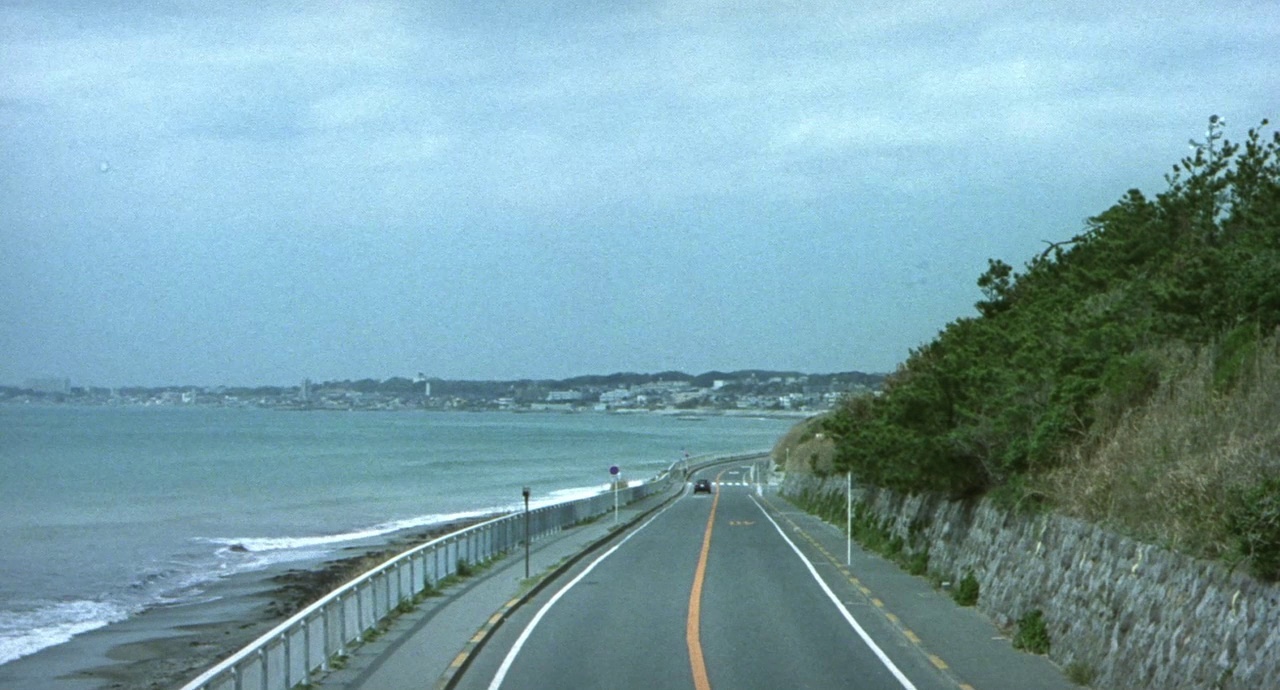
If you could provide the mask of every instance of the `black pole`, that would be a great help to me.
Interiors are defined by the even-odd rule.
[[[524,522],[525,526],[524,532],[525,552],[525,579],[529,579],[530,575],[529,557],[530,553],[529,519],[530,520],[529,508],[530,488],[525,486],[522,491],[525,505],[525,518]]]

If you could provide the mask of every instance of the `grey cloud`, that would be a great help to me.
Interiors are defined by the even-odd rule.
[[[0,332],[7,333],[0,382],[51,372],[120,383],[292,381],[306,375],[390,375],[392,363],[438,375],[573,375],[588,369],[715,368],[885,369],[977,299],[973,281],[990,255],[1017,263],[1136,186],[1158,192],[1162,174],[1216,111],[1242,129],[1271,114],[1279,88],[1280,7],[1267,2],[1030,5],[1016,2],[784,3],[707,2],[228,4],[36,3],[0,8],[0,147],[0,252],[19,265],[1,278]],[[184,354],[181,343],[205,327],[221,334],[206,365]],[[116,320],[97,300],[105,292],[128,318]]]

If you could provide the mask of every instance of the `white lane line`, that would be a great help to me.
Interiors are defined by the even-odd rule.
[[[916,688],[895,664],[888,657],[856,620],[845,606],[822,579],[813,565],[773,519],[759,502],[752,497],[753,501],[778,533],[802,561],[812,576],[829,599],[838,609],[846,620],[879,659],[899,682],[905,690],[916,690]]]
[[[596,559],[578,575],[557,592],[538,612],[523,631],[508,653],[488,688],[492,690],[497,690],[501,685],[520,651],[542,619],[560,598],[583,579],[598,565],[620,548],[634,536],[675,505],[674,501],[668,505]]]

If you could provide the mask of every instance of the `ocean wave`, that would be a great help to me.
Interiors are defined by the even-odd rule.
[[[77,600],[64,602],[38,602],[30,610],[0,611],[0,664],[4,664],[42,649],[69,641],[75,636],[126,619],[133,611],[118,604],[87,600]]]
[[[197,538],[197,541],[219,545],[218,555],[223,558],[256,554],[263,555],[274,552],[317,551],[348,543],[368,540],[403,531],[446,524],[452,522],[523,510],[523,504],[514,502],[507,505],[497,505],[480,509],[448,513],[425,514],[332,534],[267,537],[258,536]],[[531,500],[530,507],[537,508],[595,496],[612,488],[610,483],[554,490],[543,496]],[[254,562],[264,566],[299,558],[281,555],[281,560],[259,560]],[[642,483],[639,479],[623,483],[627,485]],[[248,568],[250,563],[240,563],[241,568]]]
[[[154,606],[181,605],[206,600],[209,583],[238,574],[262,570],[290,562],[323,559],[341,545],[370,540],[399,532],[436,526],[458,521],[523,510],[523,502],[450,513],[433,513],[390,521],[335,534],[269,537],[196,537],[192,542],[215,545],[212,551],[188,552],[182,557],[154,564],[137,573],[133,581],[104,600],[79,600],[60,602],[35,602],[29,608],[0,612],[0,665],[68,641],[76,636],[122,620]],[[596,495],[611,489],[608,484],[554,490],[531,501],[530,508],[537,508]]]
[[[550,492],[545,499],[531,501],[531,507],[539,507],[591,497],[612,489],[612,484],[607,483],[596,485],[563,489]]]
[[[197,540],[222,546],[218,551],[220,556],[228,556],[232,554],[262,554],[270,552],[306,550],[313,551],[346,543],[368,540],[401,531],[443,524],[459,520],[470,519],[507,511],[511,508],[493,508],[442,514],[430,514],[381,523],[372,526],[341,533],[322,535],[267,537],[223,537],[201,538]]]

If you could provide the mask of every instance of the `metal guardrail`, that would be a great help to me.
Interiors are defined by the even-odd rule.
[[[517,512],[469,527],[413,548],[368,571],[300,611],[236,653],[182,686],[182,690],[287,690],[308,681],[314,672],[328,670],[333,660],[346,654],[351,645],[360,643],[377,624],[401,606],[448,577],[458,574],[459,566],[478,564],[513,550],[525,543],[525,512]],[[528,531],[531,542],[571,526],[613,511],[615,498],[612,491],[590,497],[529,510]],[[619,504],[628,504],[667,489],[671,482],[685,479],[676,466],[687,464],[681,460],[653,480],[618,491]],[[690,469],[759,456],[753,453],[687,463]]]

